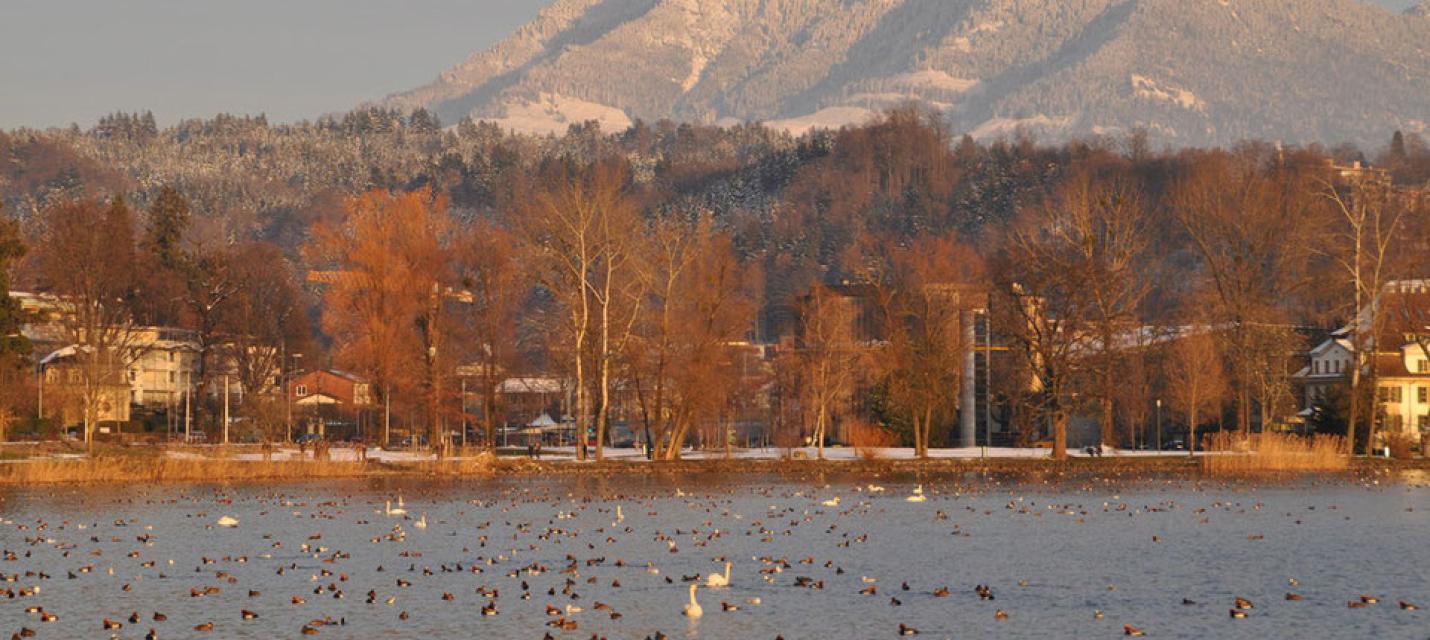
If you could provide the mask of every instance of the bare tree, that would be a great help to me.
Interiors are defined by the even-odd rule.
[[[958,407],[962,377],[963,358],[968,348],[964,323],[971,320],[967,313],[978,301],[969,299],[981,282],[981,263],[971,250],[951,238],[926,237],[892,253],[892,277],[877,288],[889,290],[889,295],[875,295],[883,304],[884,324],[887,336],[878,358],[887,383],[889,402],[908,416],[913,432],[915,453],[919,457],[927,457],[934,423],[948,419]]]
[[[221,355],[222,319],[231,300],[239,290],[240,284],[235,277],[235,266],[232,255],[227,247],[202,247],[192,252],[184,252],[180,268],[183,274],[184,292],[182,301],[190,316],[197,347],[199,376],[196,394],[199,398],[206,398],[219,368],[214,359]],[[205,422],[204,402],[196,405],[196,420],[201,424]]]
[[[1069,232],[1045,221],[1062,216],[1062,205],[1054,198],[1023,214],[995,261],[994,278],[997,297],[994,307],[1001,318],[999,324],[1009,333],[1032,381],[1038,416],[1051,424],[1054,459],[1066,459],[1068,419],[1074,406],[1075,378],[1087,364],[1089,354],[1097,351],[1093,320],[1096,316],[1096,300],[1081,271],[1086,259],[1081,243],[1069,242]]]
[[[1172,407],[1186,416],[1188,429],[1188,450],[1194,452],[1196,448],[1196,431],[1204,414],[1214,411],[1221,406],[1225,393],[1226,385],[1220,341],[1213,328],[1205,324],[1196,324],[1187,328],[1185,334],[1175,339],[1169,352],[1168,381],[1168,393]]]
[[[1100,405],[1100,442],[1106,446],[1116,445],[1114,402],[1118,395],[1121,352],[1136,345],[1126,344],[1125,336],[1138,327],[1140,307],[1153,281],[1143,258],[1148,245],[1148,216],[1139,187],[1126,178],[1101,179],[1080,173],[1060,187],[1054,219],[1047,221],[1061,241],[1076,251],[1077,263],[1068,266],[1080,273],[1089,299],[1089,330],[1096,334],[1096,396]]]
[[[1235,399],[1237,428],[1245,434],[1252,424],[1254,369],[1258,358],[1256,334],[1258,328],[1285,325],[1285,308],[1295,302],[1295,293],[1304,285],[1310,238],[1317,232],[1312,214],[1314,198],[1309,172],[1278,158],[1269,160],[1255,156],[1218,153],[1195,157],[1188,174],[1174,185],[1169,204],[1186,232],[1216,295],[1213,307],[1215,324],[1226,326],[1232,385]]]
[[[856,382],[855,373],[862,356],[855,335],[856,310],[852,299],[840,295],[829,287],[818,285],[801,301],[801,332],[800,347],[805,370],[803,395],[813,422],[811,437],[819,458],[823,459],[829,429],[845,410]]]
[[[233,279],[238,284],[231,304],[224,306],[221,321],[223,335],[222,356],[234,372],[243,394],[244,414],[262,423],[264,436],[271,438],[279,434],[274,418],[273,398],[283,373],[283,359],[286,354],[305,350],[309,335],[302,297],[297,285],[293,266],[276,246],[266,243],[248,243],[235,248],[233,255]]]
[[[587,350],[593,349],[597,372],[595,399],[599,404],[594,427],[597,438],[597,456],[601,457],[610,403],[611,366],[614,353],[612,332],[628,327],[634,314],[621,319],[614,311],[628,284],[627,269],[636,214],[635,204],[626,191],[625,169],[612,161],[577,169],[562,166],[550,168],[542,178],[543,183],[525,204],[526,209],[520,217],[520,233],[535,261],[538,280],[559,302],[567,315],[569,343],[566,348],[573,364],[577,429],[583,444],[590,424],[592,394],[587,385]],[[587,343],[593,330],[597,333],[595,345]],[[585,446],[578,447],[578,457],[585,459]]]
[[[1385,315],[1380,308],[1382,291],[1394,261],[1392,253],[1400,237],[1403,209],[1395,205],[1388,176],[1377,172],[1353,169],[1336,179],[1323,180],[1321,192],[1338,218],[1337,232],[1326,235],[1328,241],[1322,250],[1342,271],[1350,287],[1351,341],[1354,347],[1354,363],[1349,371],[1350,389],[1346,439],[1348,451],[1354,453],[1361,411],[1360,400],[1363,374],[1369,372],[1373,387],[1375,378],[1373,351],[1387,346],[1375,343],[1385,323]],[[1367,443],[1373,442],[1376,423],[1373,413],[1367,427]]]
[[[483,220],[476,222],[463,232],[456,247],[456,276],[467,303],[457,309],[464,340],[469,344],[468,354],[476,360],[476,380],[481,390],[484,445],[494,451],[496,444],[496,430],[501,410],[501,396],[496,389],[517,360],[517,333],[518,315],[530,287],[517,256],[517,238],[491,222]]]
[[[103,402],[128,401],[128,370],[139,354],[131,305],[137,283],[133,214],[121,198],[115,197],[107,205],[93,200],[74,201],[54,206],[47,210],[40,254],[40,275],[44,285],[61,299],[63,306],[59,321],[81,389],[78,394],[83,418],[84,438],[87,447],[92,447],[94,430],[99,419]],[[112,389],[125,388],[124,398],[109,398]]]

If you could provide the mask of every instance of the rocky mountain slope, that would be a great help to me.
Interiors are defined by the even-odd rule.
[[[794,131],[859,122],[882,109],[912,100],[945,112],[956,131],[989,138],[1023,129],[1045,138],[1122,133],[1142,127],[1156,140],[1177,145],[1225,144],[1248,138],[1300,142],[1383,144],[1395,129],[1425,133],[1430,119],[1430,21],[1350,0],[558,0],[510,38],[446,71],[427,86],[385,98],[382,104],[400,108],[428,107],[449,124],[469,115],[524,132],[564,131],[572,123],[595,120],[608,129],[624,127],[634,119],[722,123],[760,121]]]

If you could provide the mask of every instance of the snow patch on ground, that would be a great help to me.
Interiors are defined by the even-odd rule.
[[[697,52],[693,54],[691,62],[691,71],[687,78],[682,82],[682,88],[684,92],[688,92],[698,84],[709,61],[707,57]]]
[[[547,134],[561,135],[565,133],[570,125],[593,120],[599,122],[603,131],[610,132],[623,131],[631,126],[632,120],[623,110],[611,106],[560,95],[543,93],[537,100],[516,102],[506,105],[505,116],[498,118],[482,118],[504,128],[523,133],[542,135]]]
[[[844,126],[863,124],[875,116],[876,112],[862,107],[842,106],[835,106],[822,109],[812,114],[800,117],[771,121],[765,124],[771,128],[786,131],[794,135],[801,135],[813,129],[837,129]]]
[[[928,88],[942,91],[958,93],[966,92],[978,84],[977,80],[958,78],[940,70],[926,70],[915,72],[900,74],[891,77],[890,81],[897,85],[912,88]]]
[[[992,118],[979,125],[970,134],[974,139],[984,140],[1012,134],[1020,129],[1054,131],[1065,129],[1072,124],[1072,116],[1061,116],[1053,117],[1040,114],[1026,118]]]
[[[1205,111],[1206,104],[1191,91],[1175,87],[1161,85],[1151,78],[1133,74],[1131,80],[1134,92],[1137,97],[1158,101],[1168,102],[1188,110]]]

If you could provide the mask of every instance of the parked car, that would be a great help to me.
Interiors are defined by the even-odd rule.
[[[427,438],[422,435],[409,435],[400,442],[400,446],[403,448],[417,448],[427,446]]]
[[[197,444],[206,443],[208,439],[205,431],[191,431],[187,438],[187,442],[191,444]]]
[[[1183,440],[1178,439],[1163,443],[1162,451],[1185,451],[1187,448],[1186,444]]]
[[[295,444],[304,445],[310,445],[315,443],[324,439],[321,434],[313,433],[306,433],[300,435],[294,440]]]

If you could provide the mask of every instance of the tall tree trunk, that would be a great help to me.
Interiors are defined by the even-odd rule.
[[[1349,412],[1347,416],[1346,439],[1346,449],[1348,455],[1354,455],[1356,451],[1356,445],[1357,425],[1360,413],[1360,401],[1361,371],[1362,365],[1361,361],[1363,350],[1357,345],[1354,355],[1350,384]],[[1368,448],[1370,440],[1366,441]]]
[[[827,415],[827,408],[822,401],[816,419],[815,437],[817,449],[817,457],[820,461],[825,459],[824,450],[824,444]]]
[[[1197,407],[1199,400],[1194,394],[1192,405],[1189,414],[1189,432],[1187,444],[1189,453],[1189,456],[1194,456],[1196,448],[1196,429],[1198,421],[1198,411]]]
[[[1068,417],[1066,412],[1059,407],[1054,412],[1054,438],[1052,456],[1053,460],[1065,460],[1068,458],[1067,447],[1067,435]]]
[[[606,297],[601,309],[602,313],[601,326],[602,333],[601,337],[600,404],[596,424],[595,456],[597,461],[602,461],[604,457],[604,444],[609,413],[610,387],[610,313],[609,309],[611,304],[609,279],[608,275],[606,287]],[[583,431],[581,435],[584,443],[586,435]]]

